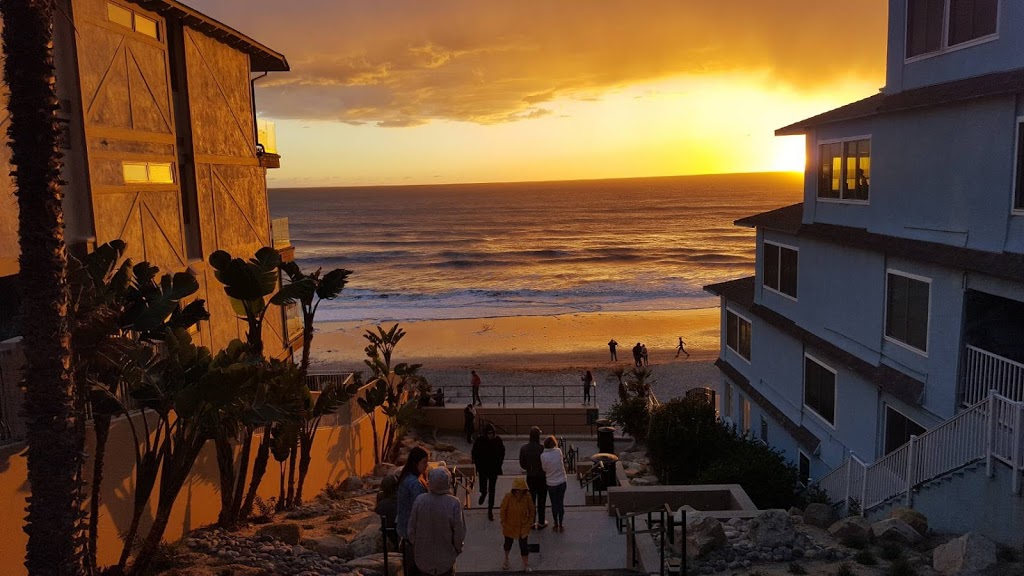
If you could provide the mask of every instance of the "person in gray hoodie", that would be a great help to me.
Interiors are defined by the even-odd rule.
[[[440,467],[430,471],[428,475],[429,492],[418,496],[413,505],[408,526],[408,537],[413,546],[415,564],[420,573],[432,576],[453,576],[456,558],[462,552],[466,533],[466,527],[462,504],[451,492],[451,476],[446,468]]]

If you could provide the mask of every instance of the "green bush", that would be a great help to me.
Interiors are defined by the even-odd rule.
[[[651,416],[649,433],[647,441],[649,457],[656,474],[667,484],[683,484],[692,483],[704,469],[724,454],[723,450],[730,440],[731,433],[716,420],[714,407],[702,398],[692,397],[671,400],[655,409]]]
[[[650,421],[650,414],[646,398],[632,397],[612,405],[608,413],[608,418],[621,425],[624,432],[635,439],[639,443],[646,443],[648,429]]]
[[[788,462],[781,452],[749,437],[732,436],[720,457],[711,462],[697,477],[697,484],[739,484],[759,509],[787,509],[801,503],[799,477],[798,470]]]

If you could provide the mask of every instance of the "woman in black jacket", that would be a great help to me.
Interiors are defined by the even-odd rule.
[[[486,498],[488,502],[488,520],[494,520],[493,510],[497,477],[502,474],[502,465],[505,458],[505,450],[503,442],[497,435],[493,424],[489,423],[484,425],[482,433],[473,444],[472,459],[480,479],[480,495],[478,504],[482,506]]]

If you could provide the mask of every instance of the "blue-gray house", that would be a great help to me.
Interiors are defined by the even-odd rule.
[[[890,0],[886,87],[868,98],[779,129],[777,135],[805,135],[807,159],[803,203],[736,221],[757,231],[755,276],[705,287],[721,298],[720,415],[787,454],[805,479],[818,482],[836,503],[852,503],[869,517],[906,502],[927,513],[936,529],[967,530],[978,524],[1002,541],[1024,540],[1024,500],[1021,496],[1024,381],[1024,2],[1017,0]]]

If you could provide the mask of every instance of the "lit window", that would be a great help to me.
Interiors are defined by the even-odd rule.
[[[751,359],[751,324],[749,320],[735,313],[731,310],[727,310],[727,347],[748,361]]]
[[[937,52],[988,36],[992,36],[997,32],[998,14],[998,0],[909,0],[907,12],[906,45],[906,58]]]
[[[125,183],[174,184],[174,177],[172,164],[168,163],[134,162],[123,162],[123,174]]]
[[[798,292],[798,249],[783,246],[768,242],[763,242],[763,285],[774,291],[796,299]]]
[[[819,145],[819,154],[818,197],[825,199],[868,201],[871,175],[870,146],[870,139],[860,139],[842,142],[833,142]]]
[[[835,425],[836,372],[815,360],[809,356],[805,356],[804,391],[804,404],[815,413],[831,425]]]
[[[138,32],[156,39],[158,38],[158,26],[156,21],[141,15],[135,13],[134,25],[134,29]]]
[[[132,28],[133,15],[132,11],[112,3],[108,3],[107,8],[108,20],[113,23],[123,26],[130,29]]]
[[[159,39],[159,26],[157,21],[114,3],[108,1],[107,6],[108,21],[133,30],[139,33],[155,39]]]
[[[923,352],[927,352],[929,313],[930,283],[924,279],[914,278],[903,274],[890,271],[887,275],[886,321],[885,334],[888,338],[896,340]]]

